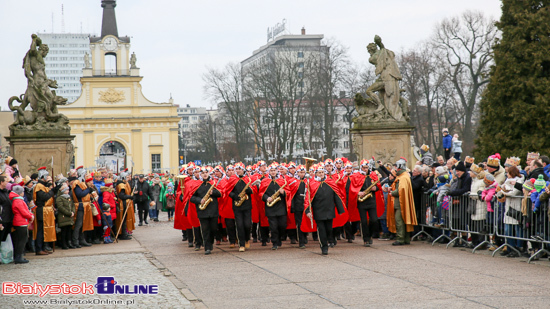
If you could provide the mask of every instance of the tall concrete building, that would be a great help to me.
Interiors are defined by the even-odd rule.
[[[200,152],[201,150],[194,136],[193,132],[197,130],[199,123],[207,120],[207,109],[204,107],[191,107],[189,104],[184,107],[177,107],[177,114],[181,119],[179,123],[179,156],[184,158],[180,160],[186,160],[187,155],[192,152]]]
[[[82,33],[37,33],[42,40],[42,42],[48,45],[49,51],[48,55],[45,59],[46,67],[46,73],[49,78],[58,82],[58,88],[56,91],[57,95],[67,98],[69,103],[76,101],[81,93],[81,88],[80,79],[83,75],[83,69],[85,66],[84,58],[86,53],[90,54],[90,34]]]

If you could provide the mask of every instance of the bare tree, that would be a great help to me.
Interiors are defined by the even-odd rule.
[[[497,35],[497,30],[494,19],[486,17],[481,11],[466,11],[460,15],[445,19],[437,24],[431,42],[436,49],[440,51],[440,59],[453,86],[460,103],[464,111],[464,116],[462,120],[463,129],[464,153],[471,153],[475,136],[475,114],[481,94],[489,78],[488,73],[493,59],[491,47]]]
[[[224,136],[232,136],[237,150],[236,157],[240,160],[244,159],[245,155],[250,151],[251,144],[249,125],[249,107],[243,99],[242,90],[242,79],[240,65],[236,63],[228,63],[223,70],[218,70],[210,68],[207,73],[203,75],[204,87],[204,91],[206,96],[216,103],[222,103],[217,107],[225,112],[220,115],[227,116],[227,119],[219,119],[220,125],[225,126],[222,132]],[[229,140],[223,141],[227,144]]]

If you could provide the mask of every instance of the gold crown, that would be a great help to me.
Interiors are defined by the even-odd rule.
[[[488,166],[492,166],[497,167],[500,165],[500,160],[497,158],[488,158],[487,163]]]
[[[465,161],[465,163],[468,163],[473,164],[475,159],[474,157],[466,156]]]
[[[475,174],[479,174],[482,170],[483,172],[483,168],[475,164],[472,164],[470,168],[470,171],[474,172]]]
[[[539,159],[540,155],[539,153],[529,152],[527,155],[527,160],[535,160]]]
[[[424,143],[421,147],[422,150],[426,152],[430,151],[429,150],[429,146],[425,144]]]
[[[456,158],[452,157],[449,159],[451,161],[452,165],[454,165],[458,163],[458,160]]]

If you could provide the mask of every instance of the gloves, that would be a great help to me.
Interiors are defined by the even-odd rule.
[[[433,197],[435,192],[433,192],[430,194],[430,198],[432,198]]]
[[[181,194],[179,198],[182,203],[183,201],[183,194]]]
[[[436,205],[439,209],[441,207],[441,203],[439,202],[437,202]]]

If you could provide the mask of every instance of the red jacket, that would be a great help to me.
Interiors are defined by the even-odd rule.
[[[114,190],[107,189],[109,188],[107,187],[101,187],[101,190],[103,199],[103,203],[109,204],[110,206],[110,212],[112,220],[115,220],[117,216],[116,215],[116,208],[115,195]]]
[[[13,192],[10,192],[9,197],[12,201],[13,222],[13,226],[24,226],[29,224],[28,220],[32,219],[33,215],[28,209],[28,207],[21,196]]]

